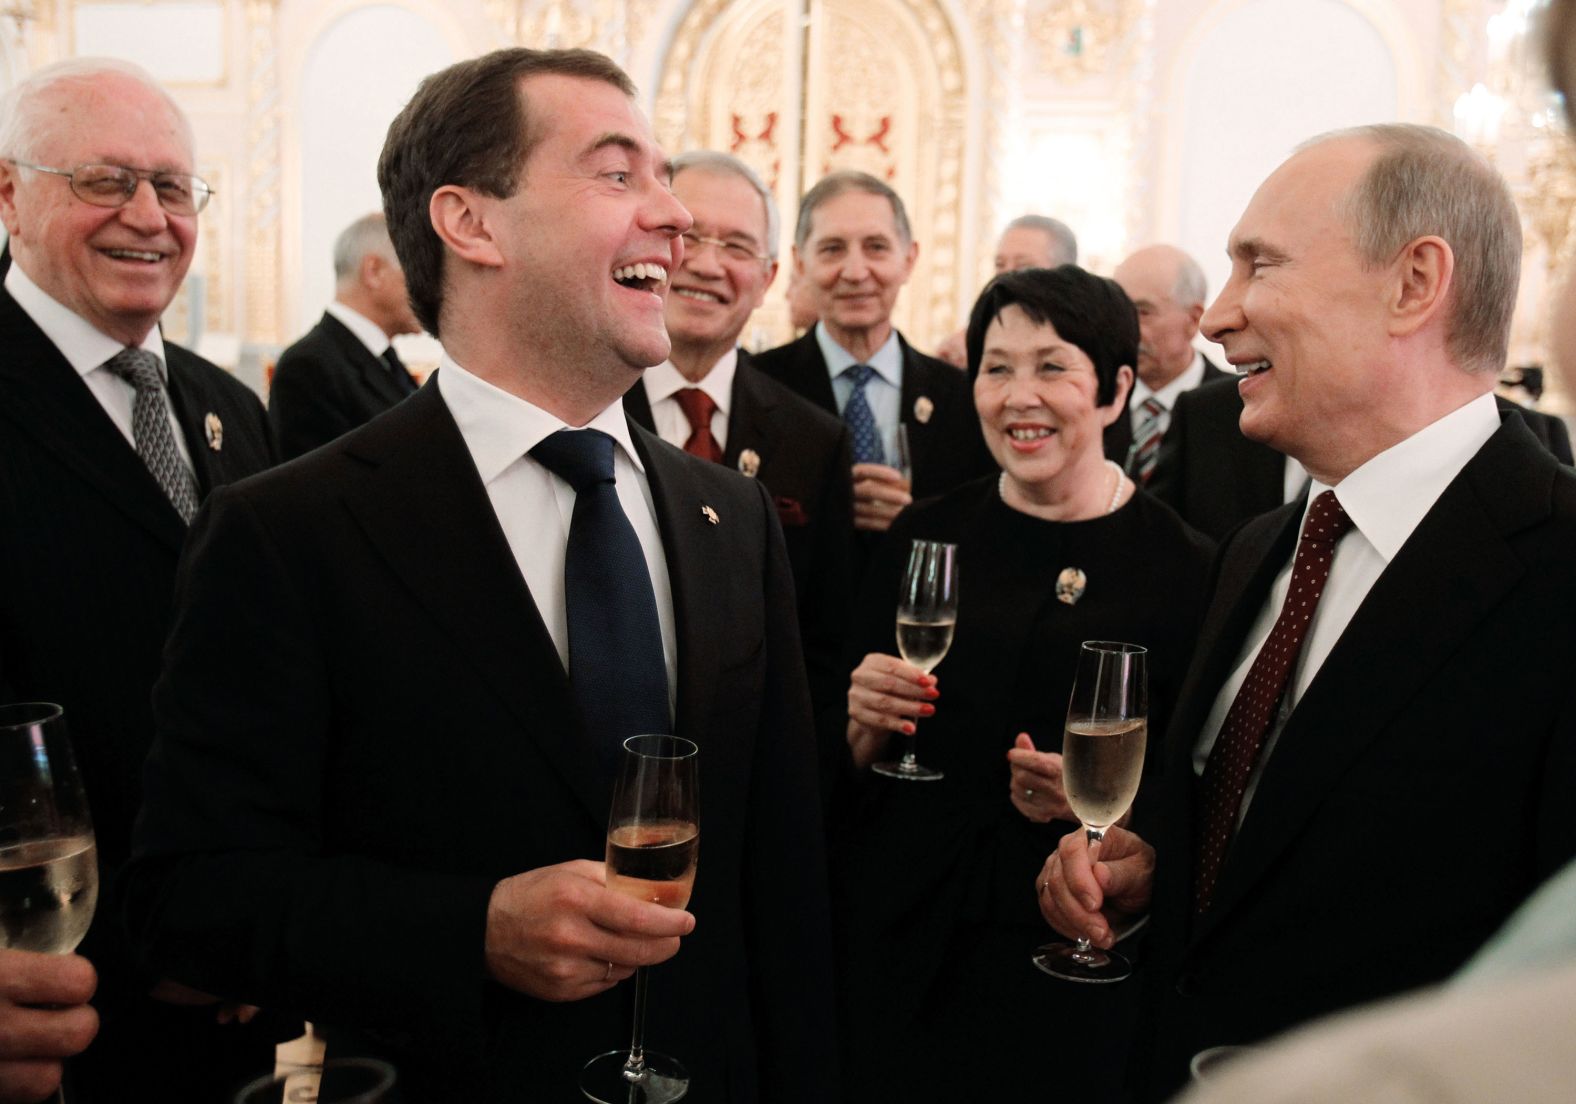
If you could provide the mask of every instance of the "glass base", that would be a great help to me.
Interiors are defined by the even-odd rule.
[[[633,1078],[625,1074],[625,1067],[630,1054],[627,1050],[618,1050],[599,1055],[586,1064],[580,1078],[580,1088],[586,1098],[599,1104],[666,1104],[684,1099],[689,1087],[688,1072],[677,1060],[649,1050],[644,1051],[644,1067],[639,1076]]]
[[[1063,980],[1082,983],[1101,984],[1123,981],[1131,975],[1132,967],[1129,961],[1120,954],[1092,947],[1082,948],[1073,943],[1051,943],[1037,948],[1032,958],[1034,965],[1047,974]]]
[[[871,768],[874,772],[890,778],[911,781],[929,782],[943,779],[944,775],[941,771],[921,765],[912,759],[876,763]]]

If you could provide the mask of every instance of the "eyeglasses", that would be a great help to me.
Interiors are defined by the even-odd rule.
[[[749,261],[764,262],[769,260],[768,255],[756,252],[749,246],[741,242],[708,237],[691,232],[687,232],[681,235],[687,253],[698,254],[704,246],[715,246],[729,259],[741,263]]]
[[[105,208],[119,208],[132,201],[141,180],[149,180],[161,207],[170,214],[188,216],[202,212],[214,192],[201,178],[188,174],[160,171],[147,171],[109,164],[84,164],[67,171],[17,159],[9,158],[13,165],[67,178],[74,194],[86,203]]]

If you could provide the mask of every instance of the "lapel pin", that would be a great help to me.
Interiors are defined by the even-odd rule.
[[[222,422],[214,412],[208,412],[205,417],[204,424],[207,443],[211,450],[217,452],[221,450],[223,445],[223,429]]]
[[[715,510],[708,505],[702,505],[701,512],[706,521],[714,526],[719,524],[719,516]]]
[[[915,401],[913,410],[916,421],[921,425],[928,424],[934,411],[934,402],[927,396],[921,395]]]
[[[737,465],[740,472],[747,477],[753,478],[757,476],[761,461],[759,454],[753,449],[746,448],[742,450],[739,456]]]
[[[1081,569],[1074,567],[1066,567],[1059,573],[1055,587],[1055,594],[1058,600],[1068,605],[1075,605],[1085,592],[1087,585],[1087,576]]]

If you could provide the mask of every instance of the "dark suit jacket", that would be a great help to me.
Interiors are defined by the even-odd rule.
[[[312,330],[280,354],[269,392],[269,415],[276,431],[282,459],[291,459],[326,443],[359,426],[402,400],[415,389],[395,379],[386,363],[372,353],[345,325],[326,312]]]
[[[1284,502],[1284,455],[1243,435],[1238,425],[1243,407],[1235,375],[1225,374],[1225,378],[1185,392],[1177,402],[1147,490],[1173,507],[1188,523],[1219,540],[1247,519],[1277,508]],[[1497,400],[1502,411],[1518,411],[1539,442],[1563,464],[1572,464],[1571,440],[1562,420],[1524,408],[1503,398]]]
[[[94,820],[101,873],[100,913],[82,948],[100,971],[99,1005],[106,1024],[95,1049],[113,1046],[123,1023],[150,979],[134,973],[113,919],[114,875],[129,856],[131,828],[141,800],[141,765],[154,735],[150,697],[170,619],[173,582],[187,529],[138,455],[78,375],[7,291],[0,291],[0,470],[0,701],[48,700],[63,705]],[[232,376],[180,347],[166,343],[170,392],[202,495],[272,463],[273,447],[267,420],[256,396]],[[150,1070],[124,1069],[123,1087],[172,1085],[167,1054],[149,1056]],[[212,415],[222,424],[222,447],[210,448],[205,422]]]
[[[740,470],[740,455],[749,449],[759,466],[755,474],[772,496],[783,532],[795,585],[801,639],[821,741],[823,794],[830,792],[847,762],[846,727],[849,671],[843,661],[849,606],[852,596],[852,518],[849,438],[844,423],[760,372],[741,348],[733,384],[723,466]],[[655,427],[643,380],[624,395],[625,413],[648,430]]]
[[[1576,653],[1576,476],[1561,467],[1516,416],[1505,415],[1502,427],[1455,478],[1372,588],[1280,732],[1205,915],[1192,917],[1196,788],[1190,757],[1200,729],[1297,537],[1300,502],[1248,523],[1222,547],[1211,604],[1168,739],[1160,822],[1147,829],[1159,852],[1146,967],[1153,1060],[1133,1067],[1154,1073],[1144,1096],[1160,1100],[1185,1080],[1189,1055],[1207,1046],[1255,1041],[1314,1016],[1442,979],[1460,965],[1543,879],[1575,854],[1576,700],[1568,678]]]
[[[330,1053],[365,1047],[394,1061],[410,1101],[570,1101],[582,1062],[627,1040],[629,985],[573,1004],[544,1004],[486,980],[482,961],[487,900],[500,878],[568,860],[602,857],[611,787],[578,723],[567,677],[448,409],[432,384],[404,404],[325,449],[215,496],[197,520],[179,581],[178,618],[155,701],[159,723],[127,912],[153,959],[180,979],[297,1010],[330,1028]],[[835,1099],[827,913],[814,752],[787,565],[771,500],[759,483],[690,457],[635,426],[671,574],[678,649],[677,732],[701,745],[702,860],[691,907],[700,922],[675,959],[654,971],[647,1043],[684,1060],[694,1079],[693,1099],[723,1101]]]
[[[1122,466],[1125,471],[1130,471],[1133,460],[1134,436],[1132,409],[1132,389],[1122,417],[1105,429],[1103,440],[1106,457]],[[1203,363],[1204,369],[1202,377],[1196,387],[1230,375],[1214,364],[1208,357],[1200,353],[1196,354]]]
[[[916,351],[899,335],[903,358],[900,416],[907,428],[913,473],[913,498],[918,499],[938,495],[966,481],[997,470],[985,447],[966,376],[946,363]],[[752,363],[766,374],[834,415],[840,416],[826,363],[812,329],[798,340],[754,356]],[[929,400],[930,417],[922,421],[915,413],[922,397]]]

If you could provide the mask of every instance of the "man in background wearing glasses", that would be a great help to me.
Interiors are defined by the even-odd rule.
[[[267,468],[274,452],[259,399],[227,373],[162,339],[157,322],[175,296],[195,253],[199,214],[210,194],[194,170],[191,129],[175,103],[140,69],[114,61],[74,60],[38,71],[0,100],[0,205],[12,262],[0,290],[0,651],[0,701],[46,700],[63,704],[95,822],[101,883],[99,913],[80,950],[98,971],[99,1037],[67,1070],[73,1104],[102,1100],[219,1100],[238,1079],[271,1069],[274,1034],[264,1022],[234,1023],[238,1009],[138,971],[120,933],[113,894],[141,797],[141,768],[154,729],[149,699],[168,622],[175,569],[191,516],[211,488]]]
[[[824,795],[830,793],[846,754],[846,669],[841,668],[846,612],[851,595],[852,495],[850,440],[843,422],[754,368],[738,340],[778,273],[779,216],[771,193],[752,168],[726,152],[694,151],[674,159],[672,191],[695,219],[666,301],[665,319],[672,347],[668,360],[649,369],[623,399],[627,415],[682,449],[760,480],[774,498],[796,586],[801,639],[820,731]]]

